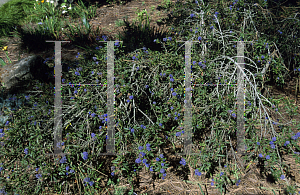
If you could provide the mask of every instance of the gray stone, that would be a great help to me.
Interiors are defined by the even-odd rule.
[[[43,63],[45,61],[41,56],[37,55],[32,55],[25,58],[20,60],[20,61],[8,64],[0,68],[0,78],[2,86],[6,88],[3,92],[12,94],[24,91],[24,88],[26,88],[26,85],[30,83],[30,81],[37,80],[43,83],[47,83],[51,82],[54,83],[54,77],[49,75],[50,72],[54,70],[54,68],[51,68],[47,66],[47,65]]]
[[[37,80],[43,83],[47,83],[52,82],[54,85],[55,79],[54,81],[54,76],[50,74],[55,68],[49,68],[46,64],[42,63],[45,61],[41,56],[37,55],[32,55],[17,62],[8,64],[0,68],[0,77],[1,83],[4,87],[4,89],[0,91],[0,125],[4,125],[9,118],[9,116],[4,115],[4,111],[15,111],[19,109],[21,105],[26,103],[26,100],[18,100],[15,96],[16,94],[21,95],[30,96],[30,86],[31,81],[35,81]]]

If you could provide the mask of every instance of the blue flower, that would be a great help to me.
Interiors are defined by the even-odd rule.
[[[83,159],[86,160],[88,159],[88,153],[87,152],[83,152]]]
[[[276,137],[274,137],[273,136],[272,141],[276,141]]]
[[[280,179],[283,180],[285,179],[285,176],[283,175],[281,175]]]
[[[201,171],[200,173],[198,169],[195,170],[195,175],[200,176],[201,176]]]
[[[136,163],[140,163],[141,161],[140,157],[139,159],[138,157],[135,161]]]
[[[161,163],[161,166],[164,166],[164,163]]]
[[[69,166],[67,166],[66,169],[66,171],[69,171]]]
[[[92,181],[89,182],[90,186],[93,186],[94,182]]]
[[[181,132],[177,132],[176,135],[177,136],[181,136]]]
[[[202,37],[199,36],[198,39],[200,42],[202,39]]]
[[[132,94],[130,97],[129,95],[129,99],[133,99],[133,98]]]
[[[164,155],[162,154],[160,154],[160,158],[164,158]]]
[[[36,174],[36,178],[39,179],[43,176],[40,174]]]
[[[107,38],[104,34],[102,37],[104,40],[105,42],[107,39]]]
[[[88,178],[86,178],[82,181],[85,183],[89,183],[90,182],[90,178],[86,177]]]
[[[147,159],[143,159],[142,163],[143,161],[144,165],[147,161]]]
[[[132,127],[131,132],[132,133],[134,133],[134,129]]]
[[[165,173],[165,169],[161,168],[163,169],[160,169],[160,173]]]
[[[190,16],[192,19],[195,15],[196,14],[190,14]]]
[[[75,172],[72,168],[70,171],[70,173],[74,173]]]
[[[156,156],[156,161],[160,161],[161,160],[157,157]]]
[[[166,42],[167,40],[167,38],[163,38],[163,41]]]
[[[260,145],[259,141],[258,143],[257,141],[257,145]]]
[[[184,165],[185,167],[186,163],[186,162],[184,158],[181,158],[180,164]]]
[[[140,154],[143,158],[146,154],[144,152],[140,152]]]
[[[60,161],[60,163],[63,163],[61,164],[66,163],[67,159],[66,160],[66,156],[63,156]]]
[[[150,170],[152,173],[153,169],[153,166],[151,166]]]
[[[28,149],[26,148],[25,150],[24,148],[24,152],[27,156],[28,153]]]
[[[269,160],[270,158],[269,154],[268,156],[267,154],[266,159]]]
[[[139,150],[141,150],[145,148],[143,146],[139,146]]]

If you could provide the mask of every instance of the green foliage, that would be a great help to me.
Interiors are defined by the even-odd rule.
[[[287,44],[290,40],[288,27],[278,30],[279,23],[274,25],[268,23],[269,19],[257,7],[268,6],[268,2],[263,1],[247,3],[243,1],[230,2],[231,8],[223,0],[212,4],[191,1],[173,3],[166,1],[161,8],[165,9],[174,8],[173,17],[181,20],[172,24],[173,30],[167,33],[149,29],[149,18],[146,11],[138,12],[138,24],[123,20],[126,27],[119,37],[121,42],[115,41],[114,73],[115,77],[115,121],[117,128],[115,135],[115,145],[117,156],[110,160],[104,160],[99,153],[104,153],[107,136],[107,122],[105,94],[107,89],[107,43],[97,44],[97,48],[83,47],[92,31],[86,19],[94,17],[93,9],[82,6],[75,8],[67,14],[82,19],[84,25],[74,28],[70,23],[66,26],[69,31],[68,38],[82,46],[89,55],[84,56],[79,53],[74,58],[78,59],[74,65],[67,61],[68,70],[63,71],[62,83],[91,83],[95,86],[62,86],[61,94],[63,107],[62,136],[65,157],[50,159],[46,154],[52,153],[53,144],[54,112],[53,84],[35,83],[38,91],[27,97],[17,95],[17,99],[27,99],[26,104],[19,108],[1,129],[1,140],[0,156],[6,156],[5,161],[2,157],[0,184],[9,193],[43,194],[46,187],[53,192],[60,193],[64,192],[65,186],[76,185],[72,193],[100,193],[103,179],[108,187],[114,186],[116,194],[125,194],[125,190],[118,187],[120,176],[124,176],[132,187],[129,193],[134,193],[133,178],[145,167],[147,171],[155,173],[155,177],[164,179],[171,164],[175,165],[175,172],[184,174],[185,179],[190,173],[187,164],[200,172],[209,178],[214,178],[212,182],[222,194],[228,185],[239,184],[242,172],[237,167],[232,157],[230,162],[226,161],[229,152],[234,152],[233,142],[237,142],[237,119],[236,91],[233,84],[237,83],[236,68],[237,40],[252,41],[252,45],[245,43],[245,83],[246,87],[245,124],[246,135],[245,140],[246,151],[250,151],[251,155],[244,157],[248,168],[254,162],[263,164],[264,174],[271,174],[277,182],[284,182],[281,175],[288,176],[283,172],[289,168],[282,160],[282,153],[294,153],[294,158],[299,162],[299,148],[297,141],[299,134],[294,135],[289,126],[265,111],[268,105],[274,113],[282,111],[277,106],[282,103],[287,106],[288,114],[295,116],[297,111],[290,102],[263,97],[258,89],[269,82],[274,82],[278,85],[282,85],[287,77],[286,69],[291,70],[291,65],[285,66],[286,59],[278,55],[283,49],[287,52],[297,51],[298,38],[293,44]],[[193,43],[191,56],[193,84],[205,84],[192,87],[192,123],[193,143],[199,147],[198,155],[188,155],[173,163],[163,151],[167,147],[172,146],[174,152],[183,152],[177,145],[183,142],[184,127],[185,81],[185,52],[183,39],[197,41]],[[23,41],[28,45],[37,39],[41,44],[45,40],[57,40],[64,21],[62,13],[50,10],[51,6],[42,5],[34,10],[25,10],[29,15],[26,21],[42,22],[37,27],[17,32]],[[295,193],[296,187],[287,183],[287,192]],[[256,11],[246,19],[242,12],[248,13],[252,10]],[[256,128],[259,120],[266,125],[261,129]],[[266,131],[271,140],[259,135]],[[277,38],[268,37],[266,32],[272,32]],[[43,45],[34,44],[37,49],[44,49]],[[15,168],[14,161],[20,161],[21,165]],[[54,64],[54,59],[48,60],[44,63]],[[108,41],[104,35],[99,41]],[[256,16],[258,23],[251,24]],[[202,19],[203,12],[203,26],[198,25]],[[298,35],[296,27],[292,32]],[[12,114],[5,110],[4,115]]]
[[[12,31],[19,23],[26,15],[25,10],[28,8],[33,8],[34,2],[34,0],[12,0],[0,6],[0,29],[1,29],[0,33],[0,37],[10,35],[8,32]]]

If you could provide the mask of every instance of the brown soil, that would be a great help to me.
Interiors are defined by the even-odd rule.
[[[178,176],[171,172],[178,168],[174,167],[170,167],[167,172],[167,176],[165,180],[160,179],[153,180],[152,177],[153,173],[148,172],[140,172],[134,180],[137,182],[139,177],[139,187],[134,190],[139,194],[145,193],[152,194],[202,194],[199,185],[200,185],[205,194],[220,194],[215,186],[211,187],[210,182],[212,182],[203,175],[199,177],[194,175],[194,169],[189,166],[191,174],[188,178],[189,182],[184,182],[182,177]],[[160,18],[165,17],[168,13],[162,13],[158,16],[159,11],[155,9],[156,10],[152,13],[150,8],[153,4],[156,7],[161,4],[161,1],[151,0],[145,0],[145,4],[143,5],[142,1],[135,0],[124,5],[104,6],[97,9],[97,17],[90,20],[89,23],[94,26],[94,28],[99,26],[102,30],[102,32],[99,36],[105,35],[113,37],[118,33],[118,30],[122,31],[122,27],[118,27],[115,25],[115,21],[124,17],[127,16],[129,21],[136,17],[135,12],[135,8],[139,8],[141,10],[146,9],[151,15],[152,19],[150,23],[151,26],[156,26],[163,29],[154,22]],[[273,183],[265,177],[260,176],[258,165],[252,164],[247,171],[243,172],[240,185],[228,186],[228,190],[226,194],[273,194],[272,189],[274,190],[275,194],[284,194],[284,190],[282,186],[283,181]],[[9,58],[14,62],[33,54],[41,55],[44,59],[53,56],[53,51],[44,51],[32,53],[26,53],[26,51],[20,49],[20,39],[8,37],[10,38],[6,38],[7,42]],[[291,166],[291,174],[289,180],[291,184],[296,184],[300,185],[299,169],[291,155],[283,155],[285,162]],[[62,43],[62,59],[65,60],[73,61],[78,52],[85,53],[85,50],[78,48],[71,44],[66,44]],[[275,98],[279,95],[285,95],[288,99],[296,101],[295,96],[295,80],[292,80],[285,89],[291,89],[288,91],[283,91],[272,87],[269,91],[273,94],[269,94]],[[105,179],[99,181],[99,184],[108,189],[101,192],[101,194],[110,194],[107,192],[112,192],[112,187],[105,186],[105,182],[107,182],[107,177],[104,177]],[[167,160],[174,159],[179,160],[180,158],[170,154],[169,152],[172,147],[172,144],[165,151],[168,156]],[[120,186],[124,186],[130,189],[131,187],[128,183],[128,181],[121,176],[120,179]],[[288,120],[294,119],[299,121],[299,115],[292,118],[286,113],[282,116]],[[102,160],[107,163],[107,167],[113,165],[108,163],[112,158],[108,157],[103,157]],[[0,56],[7,64],[8,62],[5,53],[1,51]],[[71,188],[77,189],[77,184],[73,183]],[[296,133],[297,129],[293,126],[292,130]],[[35,168],[31,167],[30,171],[32,172]]]

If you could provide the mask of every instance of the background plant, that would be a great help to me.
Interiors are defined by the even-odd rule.
[[[22,1],[17,0],[13,0],[1,6],[0,11],[0,28],[1,26],[0,36],[6,35],[5,36],[9,35],[8,32],[11,32],[18,24],[19,20],[20,20],[25,17],[26,17],[26,15],[25,11],[26,7],[33,7],[34,5],[34,0],[28,0],[30,1],[24,0],[20,0]],[[10,10],[9,12],[6,10]]]

